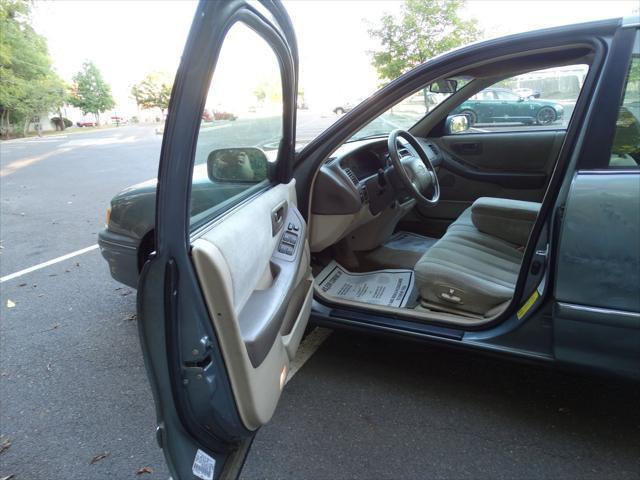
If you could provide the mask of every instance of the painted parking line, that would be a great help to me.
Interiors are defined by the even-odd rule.
[[[20,138],[8,140],[3,140],[0,144],[10,146],[10,145],[21,144],[44,143],[59,141],[62,139],[67,138],[67,135],[61,135],[51,135],[44,137],[37,137]]]
[[[5,276],[0,278],[0,284],[10,280],[17,278],[21,276],[32,272],[49,266],[86,253],[94,250],[98,248],[98,243],[89,247],[84,248],[70,253],[36,265],[11,274]]]
[[[330,328],[316,327],[301,343],[297,352],[296,356],[291,363],[289,371],[285,383],[289,382],[292,378],[304,365],[319,348],[332,332]],[[70,253],[39,264],[5,276],[0,278],[0,284],[24,275],[69,259],[97,249],[100,245],[96,244]]]
[[[296,355],[292,362],[291,361],[289,372],[286,379],[285,384],[289,382],[292,378],[312,356],[329,336],[332,332],[332,330],[324,327],[317,327],[301,342]]]

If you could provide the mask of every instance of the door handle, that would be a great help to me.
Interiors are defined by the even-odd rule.
[[[272,210],[271,216],[272,228],[272,236],[275,236],[280,230],[284,224],[284,220],[286,216],[287,212],[287,203],[288,202],[284,201]]]
[[[478,142],[460,142],[462,143],[457,143],[453,145],[455,151],[460,154],[478,154],[482,153],[482,144]]]

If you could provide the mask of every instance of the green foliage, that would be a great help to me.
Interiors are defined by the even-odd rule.
[[[152,72],[147,74],[143,80],[132,87],[131,94],[139,107],[146,108],[152,108],[156,107],[160,109],[163,114],[168,107],[172,88],[172,79],[168,73],[164,72]]]
[[[259,103],[282,103],[282,84],[280,78],[272,78],[270,79],[264,79],[259,82],[254,89],[253,93]]]
[[[11,133],[11,124],[23,121],[25,133],[31,117],[59,108],[65,102],[66,88],[62,81],[53,70],[49,56],[45,39],[34,31],[30,24],[30,2],[23,0],[0,0],[0,127],[5,135]]]
[[[372,52],[372,63],[382,80],[392,80],[418,65],[439,54],[474,41],[481,35],[475,20],[464,20],[459,17],[459,11],[464,5],[464,0],[406,0],[398,17],[386,13],[380,20],[380,26],[369,30],[369,34],[380,42],[380,49]]]
[[[70,103],[74,106],[81,109],[84,114],[93,113],[98,120],[99,114],[114,107],[115,102],[112,96],[110,87],[103,78],[101,73],[97,67],[90,61],[83,62],[82,70],[74,75],[73,79],[74,83],[70,98]]]
[[[52,124],[57,128],[55,129],[61,129],[61,122],[60,117],[52,117],[50,120]],[[68,118],[64,117],[63,116],[62,122],[63,120],[64,127],[67,128],[73,126],[73,123]]]

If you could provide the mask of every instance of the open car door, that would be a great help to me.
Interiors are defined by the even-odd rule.
[[[235,1],[222,2],[202,1],[198,6],[173,89],[163,141],[158,180],[155,239],[156,250],[144,266],[138,286],[138,310],[139,332],[147,369],[154,394],[158,425],[157,436],[174,479],[236,477],[255,432],[273,416],[294,355],[308,320],[312,296],[312,282],[305,222],[296,207],[296,189],[290,173],[294,152],[297,79],[297,47],[290,19],[279,0]]]

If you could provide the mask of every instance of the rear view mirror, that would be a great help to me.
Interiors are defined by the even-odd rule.
[[[457,92],[457,81],[449,79],[442,79],[436,81],[429,86],[430,92],[434,93],[451,94]]]
[[[460,115],[454,115],[447,117],[445,124],[445,130],[447,135],[452,134],[457,134],[469,130],[470,127],[469,123],[469,119],[466,115],[462,114]]]
[[[268,163],[267,158],[263,151],[258,148],[250,147],[243,147],[241,148],[227,148],[214,150],[209,155],[207,161],[207,171],[210,180],[214,182],[249,183],[259,183],[267,178]]]

